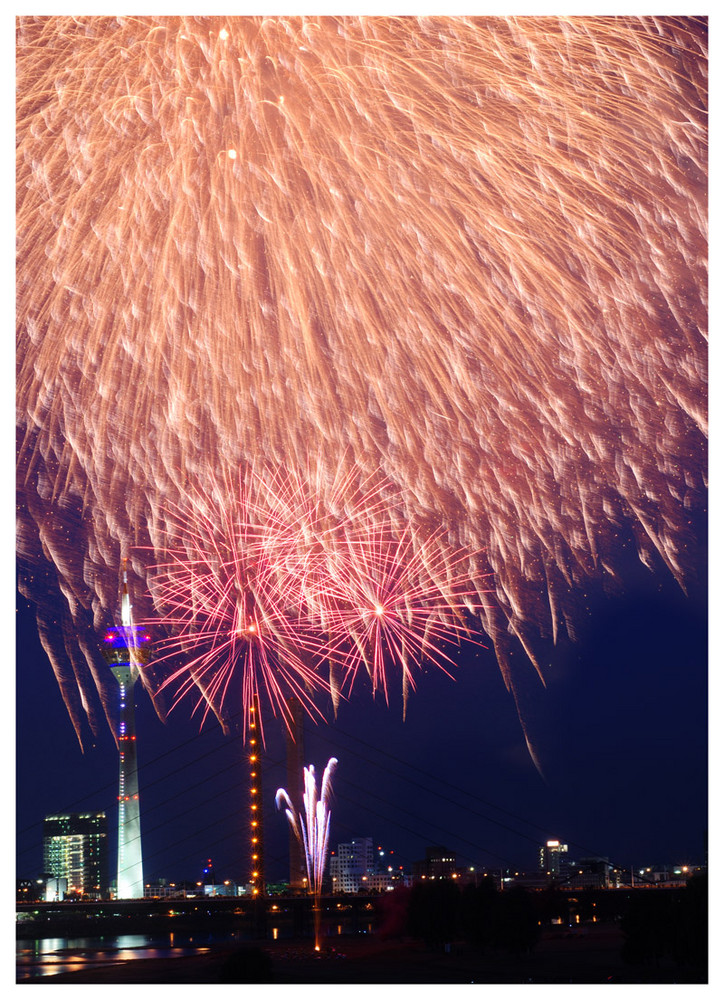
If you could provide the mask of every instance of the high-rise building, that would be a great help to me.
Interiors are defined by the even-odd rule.
[[[554,878],[559,878],[567,874],[567,858],[563,856],[568,853],[568,846],[562,843],[558,840],[549,840],[540,848],[539,857],[539,867],[545,874]]]
[[[50,880],[67,880],[66,891],[94,898],[102,898],[108,894],[108,833],[106,812],[92,813],[75,813],[49,816],[45,817],[43,825],[43,839],[44,871]]]
[[[354,839],[350,842],[337,844],[337,851],[330,856],[330,872],[332,880],[332,891],[344,893],[358,892],[363,885],[363,878],[374,873],[375,865],[373,841],[371,837]]]
[[[104,655],[119,685],[119,722],[117,736],[119,757],[117,898],[141,898],[144,894],[135,717],[134,686],[139,674],[139,667],[149,659],[150,635],[143,629],[133,625],[126,572],[124,570],[121,600],[121,627],[107,629],[104,638]]]

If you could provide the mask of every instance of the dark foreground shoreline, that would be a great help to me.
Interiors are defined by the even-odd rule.
[[[479,983],[504,984],[706,984],[706,974],[699,969],[681,968],[665,961],[656,966],[625,965],[621,957],[622,933],[615,927],[599,927],[580,934],[545,934],[531,954],[518,957],[489,951],[483,954],[465,945],[454,944],[447,950],[432,951],[408,939],[386,940],[377,936],[339,938],[319,955],[315,955],[310,940],[267,942],[261,945],[211,947],[205,954],[162,959],[133,959],[107,965],[20,981],[35,984],[213,984],[236,983],[308,984],[366,983],[395,984]]]

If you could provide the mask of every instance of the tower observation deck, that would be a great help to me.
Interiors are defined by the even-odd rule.
[[[150,636],[146,630],[133,625],[126,572],[124,574],[121,602],[121,626],[107,629],[104,635],[103,654],[119,685],[119,719],[117,737],[119,758],[117,899],[142,897],[144,890],[135,719],[134,686],[139,674],[139,667],[148,661]]]

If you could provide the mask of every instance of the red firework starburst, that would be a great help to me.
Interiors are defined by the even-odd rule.
[[[301,613],[298,595],[279,585],[289,575],[270,559],[272,549],[260,527],[250,521],[251,505],[243,480],[234,486],[227,482],[221,494],[224,503],[197,494],[172,512],[173,528],[164,563],[156,567],[152,587],[157,606],[163,609],[163,621],[173,636],[161,643],[162,655],[155,662],[183,660],[183,665],[174,667],[163,686],[179,683],[174,704],[194,689],[201,693],[196,708],[205,703],[204,718],[210,709],[220,717],[232,684],[240,679],[244,726],[252,708],[263,695],[273,714],[288,718],[287,698],[295,695],[311,714],[319,714],[312,695],[330,688],[315,669],[315,651],[319,645],[306,614]]]
[[[329,482],[325,478],[320,467],[313,471],[281,473],[268,468],[250,474],[251,488],[246,512],[255,524],[248,529],[254,540],[255,550],[267,566],[273,566],[278,587],[288,595],[294,595],[301,615],[314,615],[320,589],[339,560],[341,540],[363,538],[373,520],[387,522],[398,501],[398,493],[387,483],[378,479],[356,482],[354,470],[345,473],[341,467]]]
[[[431,662],[447,673],[453,661],[445,651],[446,645],[464,638],[474,642],[472,613],[481,608],[478,588],[471,583],[469,573],[462,568],[469,560],[469,553],[450,553],[439,530],[423,536],[408,526],[399,534],[393,534],[388,527],[370,522],[363,537],[347,539],[343,558],[338,558],[318,596],[322,622],[328,637],[327,656],[342,669],[342,688],[350,688],[362,667],[369,674],[374,692],[381,689],[387,701],[390,674],[397,669],[401,672],[404,698],[414,687],[413,668],[423,661]]]
[[[443,647],[471,633],[471,613],[480,608],[479,589],[462,569],[470,554],[451,552],[439,530],[424,534],[408,525],[400,527],[395,493],[383,482],[355,484],[351,474],[339,474],[328,484],[321,477],[260,471],[234,482],[222,481],[215,496],[192,495],[174,511],[166,561],[157,567],[151,589],[172,636],[163,643],[161,661],[183,656],[186,662],[174,668],[163,686],[180,682],[175,703],[195,688],[201,693],[198,703],[220,715],[236,677],[240,675],[243,718],[261,696],[273,713],[288,717],[287,698],[294,694],[311,714],[320,714],[314,703],[315,693],[331,693],[335,706],[343,689],[350,690],[362,666],[368,671],[373,687],[387,698],[390,674],[400,668],[404,698],[413,687],[413,665],[427,659],[445,671],[452,662]],[[327,664],[329,680],[320,672]]]

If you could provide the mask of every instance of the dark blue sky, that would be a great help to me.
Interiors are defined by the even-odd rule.
[[[594,586],[578,594],[577,642],[538,647],[547,683],[545,690],[521,653],[515,665],[529,729],[544,771],[539,774],[527,750],[514,702],[505,689],[492,652],[461,651],[455,682],[434,669],[422,673],[403,723],[401,699],[395,694],[389,707],[361,688],[326,726],[307,726],[305,758],[321,770],[331,754],[338,757],[331,843],[369,834],[407,864],[423,856],[427,844],[441,843],[456,851],[462,863],[530,869],[536,865],[538,845],[551,835],[569,843],[573,857],[600,853],[623,865],[704,861],[707,835],[707,667],[705,533],[702,524],[698,583],[685,595],[663,567],[650,573],[629,550],[615,561],[625,583],[619,596],[603,597]],[[186,705],[161,724],[139,685],[137,702],[142,818],[146,877],[197,877],[209,856],[220,874],[243,879],[246,872],[246,776],[240,739],[224,737],[212,719],[201,734]],[[42,816],[59,811],[106,809],[114,828],[118,759],[111,731],[104,729],[80,748],[25,601],[18,598],[17,757],[18,876],[33,876],[42,870]],[[287,835],[284,818],[273,810],[274,791],[285,782],[283,741],[278,726],[270,722],[263,798],[267,817],[267,875],[272,879],[287,874]],[[34,276],[21,322],[51,288],[37,282],[48,269],[48,241],[36,236],[47,212],[47,192],[40,185],[34,225],[26,227],[43,268]],[[676,359],[689,340],[677,340],[675,326],[656,330],[677,385]],[[611,178],[617,216],[626,214],[626,179],[614,162]],[[69,344],[82,334],[66,331],[64,309],[57,308],[58,324],[48,331],[49,343]],[[606,250],[615,218],[603,209],[600,246]],[[540,273],[546,273],[556,241],[541,246]],[[629,432],[624,380],[619,386],[625,408],[619,416],[624,438]],[[27,381],[33,411],[42,373]],[[646,315],[666,311],[658,295],[646,305]],[[125,260],[107,270],[108,280],[122,280]],[[577,263],[567,256],[560,273],[568,283]],[[89,334],[103,329],[94,311],[88,308]],[[253,284],[241,285],[242,292],[268,305]],[[46,392],[56,375],[54,356],[49,352]],[[57,148],[47,143],[47,164],[57,164]],[[204,356],[187,352],[189,366],[202,365]],[[196,250],[190,250],[189,275],[197,274]],[[657,186],[651,206],[668,203]],[[557,283],[552,283],[551,309],[557,311]],[[435,331],[439,311],[433,307],[429,329]],[[477,249],[467,271],[477,275]],[[688,294],[685,290],[678,306],[685,315]],[[138,343],[143,345],[147,327],[141,323]],[[495,416],[504,428],[508,409]],[[351,178],[357,177],[357,162],[350,160]],[[657,251],[653,275],[664,258]],[[51,294],[67,294],[61,282]],[[386,212],[382,231],[391,230]],[[150,248],[158,233],[148,231]],[[77,241],[80,261],[86,248]],[[72,175],[60,171],[58,183]]]
[[[505,690],[494,656],[488,651],[461,651],[455,682],[433,668],[421,674],[403,723],[401,698],[394,692],[389,708],[360,688],[329,725],[305,726],[305,759],[321,771],[331,755],[337,756],[331,844],[369,834],[406,865],[424,855],[426,845],[440,843],[458,852],[461,863],[533,869],[541,840],[554,836],[568,843],[572,857],[600,854],[622,865],[701,862],[707,857],[707,651],[705,587],[699,585],[686,597],[666,571],[651,573],[632,558],[627,567],[625,592],[614,597],[581,592],[577,642],[542,648],[548,683],[545,690],[523,658],[518,663],[528,722],[545,774],[541,777],[527,751],[513,700]],[[246,870],[246,779],[239,737],[225,738],[212,720],[201,733],[187,703],[161,724],[139,684],[137,703],[145,877],[196,878],[209,856],[220,876],[242,878]],[[81,752],[49,665],[37,641],[27,603],[19,599],[17,710],[18,772],[18,876],[33,876],[42,869],[41,818],[55,811],[107,809],[114,830],[117,759],[110,731],[104,731]],[[263,790],[267,832],[267,878],[285,878],[287,873],[287,833],[284,818],[273,809],[274,792],[286,782],[284,745],[277,722],[270,721]]]

